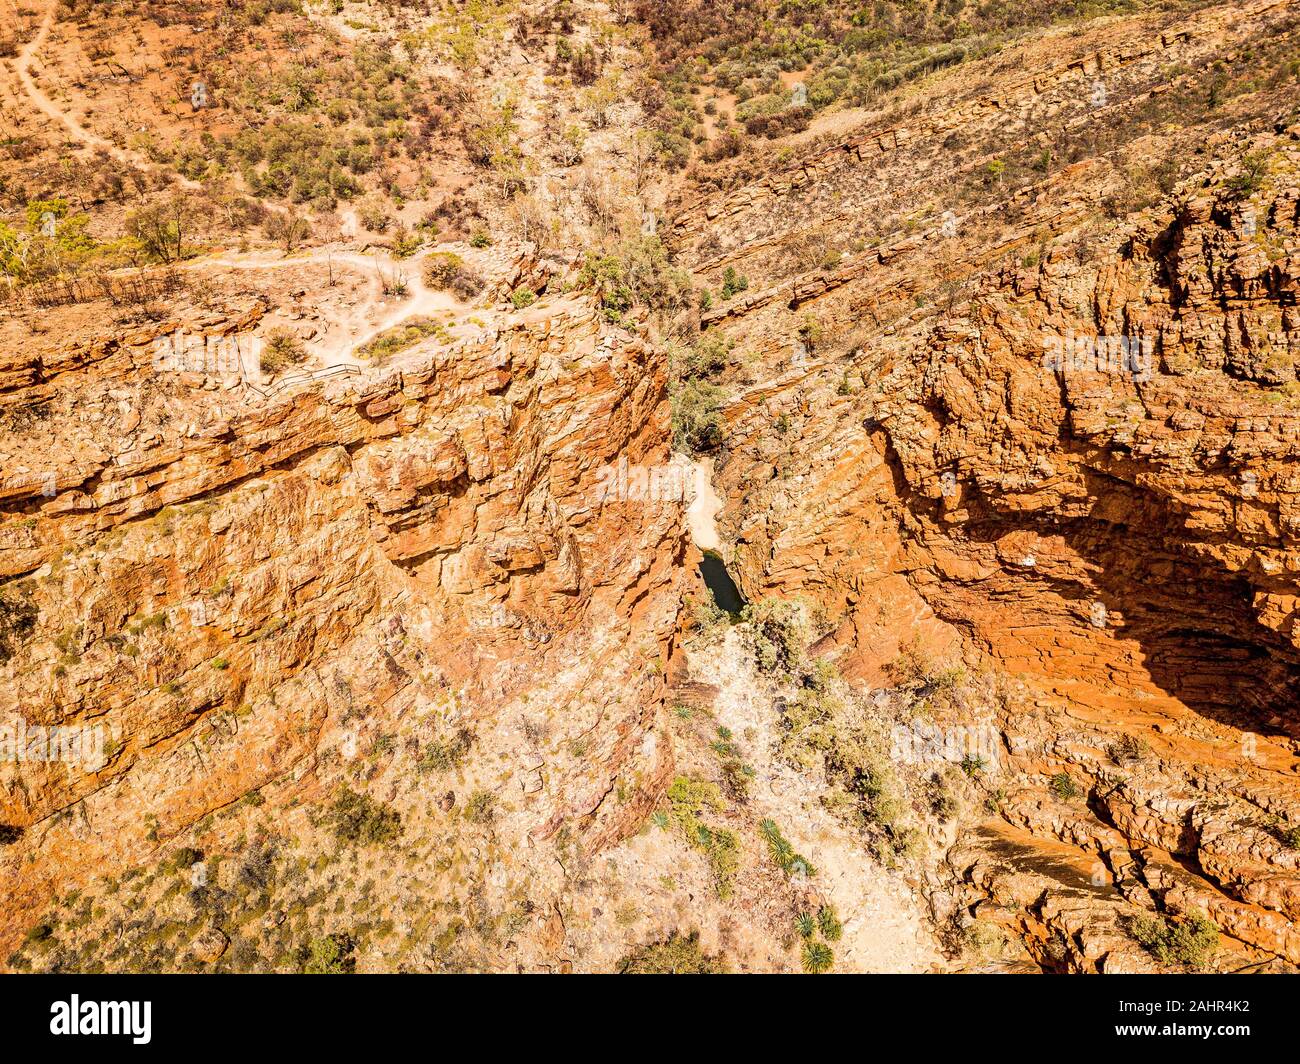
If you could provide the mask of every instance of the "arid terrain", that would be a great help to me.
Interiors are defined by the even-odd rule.
[[[1292,0],[1032,0],[1022,6],[902,0],[609,0],[0,0],[0,970],[24,972],[1295,972],[1300,964],[1300,5]]]

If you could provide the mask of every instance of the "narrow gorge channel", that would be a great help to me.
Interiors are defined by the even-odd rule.
[[[692,470],[686,519],[693,543],[701,554],[698,570],[717,607],[733,618],[738,617],[745,604],[745,599],[728,569],[723,553],[723,544],[718,531],[716,518],[725,503],[717,494],[712,482],[713,464],[709,458],[698,458],[692,465]]]

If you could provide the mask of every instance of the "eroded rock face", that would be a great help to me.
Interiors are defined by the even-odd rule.
[[[671,769],[671,748],[657,739],[663,672],[675,625],[677,564],[685,548],[679,505],[619,506],[602,491],[602,469],[620,459],[643,465],[667,460],[664,364],[654,349],[602,324],[585,300],[562,300],[460,344],[408,358],[396,369],[306,384],[265,400],[241,388],[206,391],[190,380],[153,377],[138,358],[94,377],[47,373],[6,393],[9,412],[39,404],[39,419],[7,433],[0,451],[58,471],[55,494],[22,492],[4,518],[0,551],[9,597],[37,610],[37,622],[0,668],[0,701],[33,726],[102,729],[109,739],[98,767],[13,761],[1,765],[0,820],[23,833],[3,850],[3,955],[52,893],[142,861],[203,818],[255,791],[282,808],[329,792],[346,761],[380,734],[420,721],[416,734],[432,738],[475,727],[510,768],[508,786],[523,804],[506,832],[544,840],[568,822],[591,849],[641,825]],[[531,692],[587,715],[584,756],[559,766],[528,752],[529,740],[504,726]],[[149,341],[144,336],[103,342],[123,358]]]
[[[102,736],[93,760],[0,759],[0,963],[57,895],[90,905],[78,927],[115,928],[121,946],[82,932],[40,963],[172,966],[116,893],[119,875],[154,866],[139,894],[185,928],[184,964],[296,970],[314,945],[365,922],[373,969],[610,970],[628,946],[699,926],[705,951],[762,971],[792,968],[791,921],[833,902],[845,919],[844,960],[870,970],[933,970],[974,925],[1014,941],[988,968],[1107,972],[1156,970],[1131,931],[1136,915],[1205,913],[1226,935],[1220,969],[1283,970],[1300,960],[1300,636],[1296,634],[1300,347],[1300,136],[1285,76],[1223,95],[1215,62],[1250,53],[1266,73],[1299,31],[1292,3],[1258,0],[1051,32],[926,81],[891,113],[833,112],[753,173],[708,166],[663,224],[678,264],[713,291],[731,269],[749,282],[697,317],[737,343],[716,470],[722,551],[747,596],[807,600],[827,622],[811,653],[833,659],[852,686],[866,741],[869,706],[899,709],[893,668],[902,659],[965,664],[979,682],[927,707],[939,732],[992,727],[997,747],[954,765],[961,815],[923,816],[925,852],[884,872],[861,821],[843,819],[809,763],[788,756],[790,679],[757,667],[749,629],[695,626],[680,594],[696,564],[679,496],[610,489],[630,466],[643,487],[671,461],[666,349],[607,323],[591,297],[545,291],[585,283],[528,245],[465,252],[486,276],[473,308],[422,288],[420,305],[447,315],[388,368],[361,368],[343,324],[405,322],[382,275],[315,308],[305,286],[321,262],[235,256],[225,267],[296,270],[287,307],[241,292],[212,311],[144,325],[27,336],[0,352],[0,706],[28,729]],[[217,341],[265,326],[277,314],[349,362],[263,386],[159,362],[157,345],[179,330]],[[330,829],[331,800],[346,781],[403,822],[403,844],[377,853]],[[768,824],[777,822],[824,873],[811,884],[774,864]],[[700,809],[663,804],[679,772]],[[238,858],[238,868],[208,870],[197,845]]]
[[[1193,17],[1182,32],[1097,54],[1091,40],[1026,49],[1027,76],[994,99],[966,97],[956,77],[951,98],[928,97],[897,129],[867,130],[790,168],[685,211],[676,229],[680,250],[706,278],[725,265],[748,272],[750,290],[710,314],[714,323],[757,355],[763,370],[737,382],[720,476],[730,503],[721,517],[746,594],[803,595],[837,620],[833,643],[845,672],[871,684],[914,636],[933,656],[960,656],[1015,680],[995,712],[1006,749],[993,823],[955,847],[934,886],[954,883],[967,919],[981,898],[992,899],[1040,963],[1087,972],[1143,967],[1119,918],[1135,906],[1177,914],[1201,910],[1247,948],[1300,962],[1295,924],[1298,860],[1280,830],[1300,820],[1295,593],[1296,358],[1300,351],[1300,130],[1239,125],[1235,151],[1267,160],[1268,178],[1243,186],[1231,160],[1203,166],[1154,206],[1107,222],[1100,208],[1117,178],[1103,159],[1060,167],[1036,184],[946,225],[923,175],[973,168],[1027,136],[1072,129],[1090,73],[1106,76],[1107,102],[1127,122],[1167,91],[1149,81],[1160,58],[1202,56],[1239,45],[1279,15],[1277,5],[1259,4],[1230,27],[1218,11]],[[928,215],[919,233],[790,277],[801,243],[833,227],[869,226],[873,209]],[[943,150],[955,130],[987,154],[967,164]],[[1181,134],[1223,150],[1228,138],[1215,123]],[[1065,773],[1080,795],[1062,798],[1048,783]]]

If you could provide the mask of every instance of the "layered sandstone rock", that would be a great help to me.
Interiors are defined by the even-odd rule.
[[[811,653],[837,663],[857,722],[996,734],[996,748],[936,770],[895,756],[919,845],[880,856],[870,827],[836,814],[831,785],[786,752],[795,679],[756,670],[746,626],[706,631],[680,497],[610,491],[610,468],[661,469],[669,460],[668,351],[610,324],[589,296],[554,295],[521,310],[508,297],[565,278],[527,246],[466,253],[488,284],[455,325],[377,369],[349,361],[265,381],[166,365],[157,346],[179,330],[220,341],[283,319],[326,330],[363,315],[336,291],[328,314],[299,286],[285,309],[250,284],[203,313],[168,304],[164,321],[115,326],[93,312],[28,335],[10,323],[0,361],[0,704],[33,728],[101,729],[109,741],[94,765],[0,761],[0,957],[35,963],[17,946],[43,913],[86,907],[51,934],[44,967],[298,969],[301,947],[366,926],[369,970],[610,970],[629,943],[698,926],[706,949],[761,971],[794,967],[793,919],[828,902],[845,917],[844,964],[876,971],[939,967],[938,940],[970,967],[1124,973],[1159,967],[1133,938],[1135,916],[1206,914],[1225,935],[1220,970],[1283,970],[1300,960],[1300,757],[1296,397],[1300,388],[1300,145],[1286,51],[1299,33],[1293,4],[1258,0],[1055,29],[917,84],[890,112],[830,112],[752,179],[705,167],[664,226],[678,263],[713,290],[729,268],[750,284],[699,317],[737,343],[716,470],[722,552],[747,596],[805,600],[820,620]],[[702,809],[713,840],[731,832],[732,883],[663,809],[676,773],[692,783],[730,782],[737,792]],[[329,831],[330,803],[344,782],[402,819],[401,842],[376,851]],[[768,817],[824,872],[809,883],[772,863]],[[368,281],[367,327],[406,320],[379,277]],[[898,664],[922,659],[955,668],[900,685]],[[1216,69],[1257,75],[1224,94]],[[971,944],[997,940],[999,957],[971,959]],[[213,854],[212,883],[186,869]],[[263,268],[319,269],[309,258]],[[158,907],[158,929],[132,910]]]
[[[4,943],[11,947],[50,893],[146,859],[204,817],[260,790],[280,805],[327,796],[348,748],[416,719],[428,738],[476,726],[519,776],[509,793],[524,800],[508,831],[543,839],[568,822],[595,848],[641,824],[672,766],[669,745],[656,741],[663,669],[675,622],[677,569],[684,547],[680,508],[624,506],[602,493],[602,469],[618,459],[649,464],[667,459],[663,368],[653,348],[601,324],[589,302],[569,300],[542,306],[464,343],[416,350],[393,369],[303,385],[265,400],[246,388],[203,390],[200,381],[153,374],[144,335],[102,341],[99,375],[57,373],[81,355],[47,361],[41,382],[5,395],[10,413],[39,402],[40,418],[0,443],[8,467],[22,456],[56,471],[57,492],[11,497],[2,532],[6,594],[39,610],[36,628],[4,663],[1,700],[32,725],[103,728],[111,737],[102,766],[6,763],[1,820],[24,834],[4,850]],[[569,721],[586,732],[586,756],[557,761],[530,754],[501,727],[531,690],[561,705],[582,696]]]
[[[971,208],[949,173],[975,173],[1029,135],[1051,145],[1108,109],[1120,133],[1175,86],[1159,83],[1158,65],[1236,54],[1259,34],[1296,32],[1282,6],[1268,3],[1193,15],[1177,32],[1146,33],[1140,46],[1119,30],[1029,45],[1019,56],[1030,72],[994,95],[970,91],[958,74],[946,79],[950,95],[929,94],[905,125],[872,127],[775,175],[685,209],[676,231],[680,250],[706,281],[725,265],[748,274],[750,289],[707,315],[762,366],[734,379],[720,479],[730,503],[720,517],[745,592],[809,598],[838,625],[825,647],[863,684],[885,683],[883,668],[917,635],[928,654],[993,668],[1015,682],[995,710],[1006,751],[994,789],[998,819],[957,845],[930,889],[956,892],[964,921],[991,898],[1040,964],[1080,971],[1127,970],[1150,963],[1123,931],[1133,911],[1204,912],[1251,957],[1300,958],[1294,927],[1298,863],[1284,831],[1300,821],[1300,719],[1296,707],[1294,484],[1300,257],[1300,130],[1263,128],[1244,103],[1231,136],[1215,121],[1184,137],[1228,158],[1201,167],[1155,206],[1117,219],[1102,211],[1121,178],[1106,157],[1064,166],[1003,196],[985,179],[989,203]],[[882,213],[925,221],[915,235],[882,234],[880,246],[801,273],[799,248],[830,233],[869,233]],[[1236,181],[1244,160],[1266,160],[1258,182]],[[1079,796],[1058,797],[1048,783],[1064,773]],[[1092,75],[1106,79],[1103,106],[1086,96]],[[1168,150],[1158,137],[1142,153]]]

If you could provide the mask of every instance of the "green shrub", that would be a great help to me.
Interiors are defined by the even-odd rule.
[[[464,760],[468,753],[474,738],[473,733],[462,727],[450,739],[433,741],[426,748],[416,768],[420,773],[437,772],[444,772],[459,766]]]
[[[739,844],[735,834],[726,829],[711,827],[700,819],[705,810],[721,810],[722,804],[719,789],[714,783],[678,777],[668,790],[669,815],[688,844],[704,853],[709,862],[716,893],[723,899],[730,897],[733,888],[732,881],[739,866]]]
[[[773,92],[752,97],[740,103],[736,109],[736,120],[742,124],[748,123],[751,119],[774,116],[785,110],[791,100],[785,92]]]
[[[268,373],[276,373],[292,365],[298,365],[306,360],[306,352],[301,340],[288,328],[278,327],[269,331],[260,359],[261,371]]]
[[[698,931],[685,936],[675,931],[665,940],[643,946],[622,958],[618,963],[617,970],[619,974],[722,974],[727,971],[719,958],[706,956],[700,947]]]
[[[1078,787],[1068,773],[1063,771],[1052,776],[1049,781],[1049,787],[1053,794],[1061,801],[1068,801],[1077,798],[1080,793]]]
[[[1162,964],[1180,963],[1193,968],[1202,968],[1208,963],[1219,945],[1218,928],[1207,918],[1197,912],[1181,921],[1176,921],[1166,916],[1147,917],[1139,916],[1130,921],[1129,929],[1135,940],[1153,954]]]
[[[419,250],[423,242],[423,237],[419,231],[410,229],[403,225],[399,224],[389,245],[395,258],[408,258]]]
[[[495,810],[496,796],[489,791],[479,790],[472,793],[466,804],[464,812],[465,818],[472,823],[483,825],[491,822],[495,816]]]
[[[398,812],[344,785],[339,791],[326,815],[326,821],[331,824],[335,837],[342,843],[383,844],[394,841],[401,835],[401,818]]]
[[[824,905],[819,908],[817,919],[819,928],[824,939],[829,942],[839,941],[843,933],[843,927],[833,908],[828,905]]]
[[[519,288],[514,291],[511,296],[511,301],[516,309],[523,309],[533,304],[537,300],[537,296],[531,289],[525,288]]]
[[[389,228],[390,220],[382,205],[375,203],[370,203],[362,206],[358,212],[358,217],[363,228],[370,232],[383,233]]]
[[[355,944],[350,935],[339,933],[313,938],[310,943],[300,951],[300,971],[305,974],[351,974],[355,969],[355,959],[353,955]]]
[[[738,275],[733,267],[727,266],[724,272],[721,288],[721,295],[724,300],[729,300],[735,295],[746,290],[749,285],[748,278],[742,275]]]
[[[432,253],[424,259],[423,276],[425,283],[432,288],[451,291],[461,299],[467,301],[477,296],[482,290],[485,283],[482,277],[470,268],[459,255],[448,252]]]

